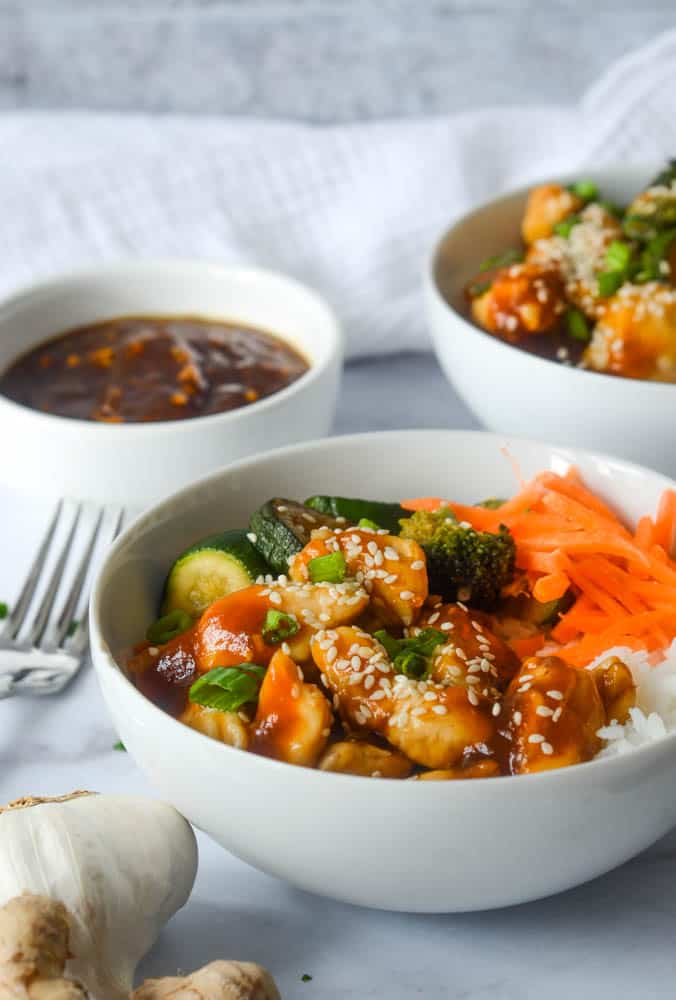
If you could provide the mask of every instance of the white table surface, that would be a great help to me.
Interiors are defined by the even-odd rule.
[[[314,897],[249,868],[200,835],[201,866],[191,902],[170,924],[140,970],[144,977],[192,968],[218,957],[257,960],[272,970],[284,997],[323,1000],[442,998],[454,1000],[568,1000],[572,996],[600,1000],[673,999],[676,970],[676,831],[621,869],[576,890],[542,902],[495,912],[431,917],[369,911]],[[26,794],[56,794],[83,787],[104,792],[154,794],[129,755],[112,749],[117,738],[103,706],[92,670],[86,668],[64,694],[52,699],[12,699],[0,703],[0,803]],[[409,426],[475,426],[471,417],[452,394],[430,357],[415,357],[361,364],[348,369],[336,426],[338,433]],[[19,497],[0,490],[1,553],[0,599],[9,601],[25,555],[25,538],[46,515],[46,501]],[[402,865],[408,851],[424,850],[424,844],[402,844]],[[313,977],[309,983],[300,981],[305,972]]]

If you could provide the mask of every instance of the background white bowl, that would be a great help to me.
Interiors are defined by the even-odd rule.
[[[574,369],[529,353],[481,330],[468,319],[463,290],[485,258],[520,245],[520,225],[528,189],[523,189],[498,198],[458,220],[438,242],[425,273],[425,298],[428,323],[438,360],[451,384],[485,427],[493,430],[520,435],[536,434],[545,440],[606,451],[676,475],[676,385],[629,379]],[[576,175],[559,178],[565,183],[582,177],[594,179],[605,197],[626,205],[658,170],[650,166],[606,170],[582,169]]]
[[[592,488],[602,492],[631,522],[654,507],[668,480],[656,474],[609,458],[476,432],[418,431],[342,437],[286,449],[238,463],[180,492],[141,517],[115,544],[97,581],[91,607],[92,651],[102,690],[123,742],[161,794],[219,843],[249,863],[305,889],[357,904],[404,911],[445,912],[489,908],[522,902],[569,888],[613,868],[656,840],[676,822],[676,734],[628,755],[537,775],[459,782],[405,782],[357,778],[290,766],[220,744],[175,721],[137,691],[116,664],[116,656],[136,642],[155,615],[165,573],[180,550],[208,533],[246,524],[252,510],[272,495],[302,498],[318,492],[398,499],[408,494],[445,495],[467,502],[515,492],[514,472],[502,450],[505,444],[527,478],[545,467],[562,473],[573,461]]]
[[[24,407],[0,395],[0,425],[3,435],[0,481],[38,493],[48,492],[142,508],[182,485],[229,462],[260,451],[327,434],[334,415],[342,358],[342,337],[334,314],[319,296],[296,281],[270,272],[225,267],[200,261],[137,261],[102,266],[34,285],[0,304],[0,371],[17,356],[50,337],[74,327],[124,315],[199,315],[258,326],[280,336],[297,347],[310,363],[310,370],[287,388],[252,405],[229,412],[181,421],[114,425],[57,417]]]

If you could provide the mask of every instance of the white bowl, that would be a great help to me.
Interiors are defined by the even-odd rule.
[[[676,475],[676,427],[672,418],[676,402],[676,385],[623,378],[572,368],[531,354],[478,328],[467,317],[463,290],[483,259],[520,244],[520,224],[528,188],[503,196],[469,213],[453,225],[437,244],[425,273],[425,298],[428,323],[437,357],[449,381],[484,426],[492,430],[519,435],[537,435],[545,440],[606,451]],[[654,167],[634,167],[599,171],[583,169],[574,176],[595,179],[605,197],[623,204],[629,202],[656,171]],[[563,176],[564,183],[575,179],[571,176]]]
[[[100,684],[122,741],[162,796],[219,843],[250,864],[308,890],[349,902],[398,911],[445,912],[490,908],[523,902],[567,889],[617,866],[659,838],[676,822],[676,734],[631,753],[543,774],[459,782],[414,782],[365,779],[291,766],[220,744],[177,722],[140,694],[117,665],[116,656],[136,642],[155,615],[165,573],[180,549],[211,532],[245,524],[252,509],[272,495],[302,497],[319,492],[397,499],[409,494],[446,495],[466,502],[515,491],[514,472],[501,450],[506,445],[526,477],[546,467],[562,473],[573,461],[591,486],[615,503],[631,522],[654,507],[668,480],[654,473],[608,458],[479,432],[415,431],[341,437],[283,450],[241,462],[181,491],[141,517],[114,545],[98,578],[91,606],[92,650]]]
[[[0,481],[36,492],[44,491],[142,508],[177,488],[229,462],[267,449],[327,434],[334,415],[342,358],[342,337],[334,314],[320,297],[296,281],[271,272],[225,267],[201,261],[137,261],[106,265],[36,284],[0,304],[0,371],[17,356],[54,335],[80,325],[131,314],[199,315],[259,326],[294,344],[309,361],[311,369],[287,388],[245,408],[192,419],[142,424],[111,425],[50,415],[22,406],[0,395],[0,425],[3,435]]]

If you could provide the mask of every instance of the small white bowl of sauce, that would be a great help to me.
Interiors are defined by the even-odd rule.
[[[342,360],[342,337],[335,315],[319,296],[294,280],[266,271],[225,267],[198,261],[129,261],[67,275],[31,286],[0,304],[0,425],[3,429],[3,458],[0,481],[34,492],[45,492],[141,508],[200,476],[256,452],[328,434],[334,414]]]

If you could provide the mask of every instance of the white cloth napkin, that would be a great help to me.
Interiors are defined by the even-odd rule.
[[[351,357],[427,346],[420,300],[420,276],[424,258],[441,231],[468,206],[509,187],[587,163],[645,162],[649,171],[670,153],[676,155],[676,119],[672,109],[676,88],[676,31],[667,33],[611,67],[576,106],[490,109],[440,118],[328,127],[228,119],[59,113],[7,113],[0,116],[0,295],[38,277],[74,266],[131,255],[194,256],[279,269],[313,285],[328,297],[344,321]]]

